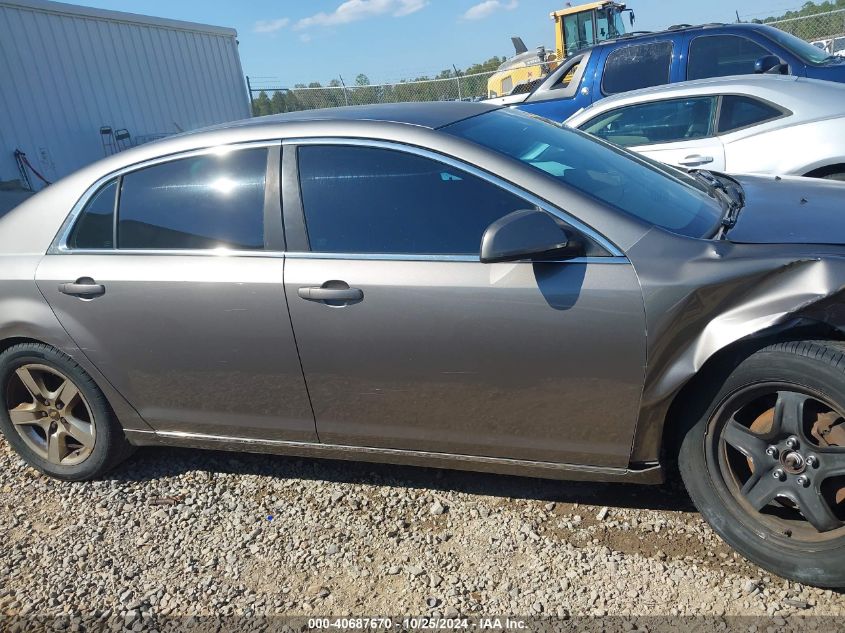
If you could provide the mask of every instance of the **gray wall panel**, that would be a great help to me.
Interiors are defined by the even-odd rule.
[[[0,181],[19,178],[13,155],[15,147],[23,150],[36,168],[52,181],[104,156],[98,129],[103,125],[128,129],[134,138],[155,134],[170,134],[247,117],[250,111],[234,30],[38,0],[0,0]]]

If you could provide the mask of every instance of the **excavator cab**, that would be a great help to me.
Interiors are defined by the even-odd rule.
[[[542,46],[531,52],[519,38],[512,38],[516,55],[502,64],[488,80],[488,97],[493,98],[530,91],[535,86],[565,58],[596,43],[621,36],[626,33],[623,14],[627,12],[632,27],[635,19],[633,12],[623,3],[610,0],[604,0],[563,9],[549,14],[555,24],[555,49],[553,53]]]
[[[632,27],[635,19],[633,12],[623,3],[607,0],[567,8],[549,14],[555,23],[556,53],[558,59],[563,59],[583,49],[594,45],[602,41],[619,37],[627,33],[622,15],[627,12]]]

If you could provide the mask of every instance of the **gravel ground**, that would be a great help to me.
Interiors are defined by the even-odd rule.
[[[810,615],[845,615],[845,595],[804,586],[769,575],[738,557],[705,525],[680,488],[558,482],[457,472],[256,455],[146,448],[103,481],[62,484],[30,469],[1,441],[0,456],[0,615],[13,616],[47,615],[72,631],[96,621],[140,630],[170,616],[237,615],[515,615],[548,617],[680,615],[764,616],[776,626]],[[823,619],[806,618],[812,628],[830,630]],[[767,631],[753,624],[742,630]]]

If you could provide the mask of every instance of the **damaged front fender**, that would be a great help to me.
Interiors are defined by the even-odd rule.
[[[793,328],[796,323],[818,322],[845,332],[845,249],[825,246],[740,244],[699,240],[668,241],[658,231],[651,231],[627,253],[637,272],[643,290],[647,325],[648,354],[641,408],[632,450],[632,462],[649,462],[659,458],[664,425],[669,408],[679,391],[716,354],[740,341]]]

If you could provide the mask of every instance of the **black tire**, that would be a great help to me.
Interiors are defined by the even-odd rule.
[[[132,454],[134,448],[128,442],[116,418],[104,396],[90,376],[72,359],[53,347],[38,343],[22,343],[9,348],[0,355],[0,428],[10,444],[25,461],[42,473],[61,480],[74,481],[88,480],[101,476]],[[71,465],[50,462],[37,454],[24,440],[13,425],[10,415],[8,402],[15,371],[26,365],[40,365],[57,370],[72,381],[86,401],[95,431],[93,445],[88,456],[79,463]]]
[[[772,345],[756,352],[743,361],[718,385],[689,404],[688,411],[698,412],[682,435],[678,457],[678,466],[689,495],[704,518],[724,540],[750,561],[784,578],[821,587],[845,587],[845,527],[821,529],[807,520],[797,501],[789,500],[783,493],[801,496],[804,489],[824,499],[822,481],[840,486],[840,479],[831,480],[826,464],[839,468],[839,453],[845,458],[845,448],[824,448],[809,434],[802,435],[798,451],[791,450],[798,436],[790,433],[787,439],[778,439],[787,428],[808,428],[820,419],[819,410],[841,416],[845,410],[845,343],[830,341],[790,341]],[[756,451],[736,449],[748,436],[731,434],[729,427],[736,429],[736,420],[751,433],[753,442],[765,448],[765,457]],[[767,501],[758,511],[753,500],[755,482],[777,491],[759,495],[764,500],[775,494],[777,502]],[[747,479],[725,477],[726,469],[748,469]],[[826,505],[837,519],[845,518],[835,499]],[[795,469],[795,451],[811,457]],[[790,402],[793,397],[800,403],[788,422]],[[770,428],[754,429],[767,416],[771,417]],[[806,403],[827,403],[830,409],[815,409]],[[820,458],[827,461],[813,468],[814,461]],[[736,408],[746,401],[750,409]],[[767,389],[775,389],[771,396],[764,395]],[[807,500],[807,507],[812,509],[813,500]]]

